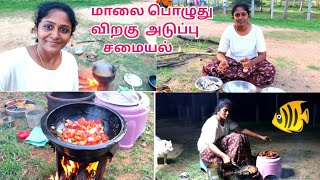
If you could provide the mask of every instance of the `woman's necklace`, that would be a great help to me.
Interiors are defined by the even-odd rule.
[[[46,66],[45,66],[43,61],[38,50],[38,46],[37,44],[36,50],[40,60],[42,64],[43,68],[47,69]]]
[[[42,64],[43,68],[47,69],[43,61],[38,49],[38,45],[37,44],[36,50],[40,60]],[[60,50],[60,59],[62,55],[61,51]]]

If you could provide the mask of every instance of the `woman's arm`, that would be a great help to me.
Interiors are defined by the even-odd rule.
[[[225,54],[226,56],[226,52],[222,52],[218,51],[217,54],[217,60],[221,62],[222,61],[227,61],[226,58]]]
[[[241,63],[242,61],[243,67],[249,67],[254,66],[254,65],[259,63],[263,61],[264,60],[266,60],[266,52],[258,52],[258,56],[255,58],[251,60],[247,58],[240,60]]]
[[[222,52],[218,51],[217,54],[217,59],[220,63],[219,62],[218,70],[222,72],[227,68],[229,67],[228,61],[226,59],[226,52]]]
[[[253,137],[266,141],[271,141],[271,139],[267,136],[263,136],[254,132],[250,130],[245,128],[243,130],[242,128],[238,126],[238,127],[234,129],[235,132],[240,133]]]
[[[250,61],[252,63],[250,65],[252,66],[261,62],[264,60],[266,60],[266,52],[258,52],[258,56]]]
[[[224,164],[227,164],[231,162],[230,157],[224,153],[213,143],[209,143],[208,147],[211,151],[212,152],[217,156],[221,158],[222,158]]]

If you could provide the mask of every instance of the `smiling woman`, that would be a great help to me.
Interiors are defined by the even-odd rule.
[[[225,82],[233,80],[244,80],[262,88],[272,84],[274,80],[276,70],[274,66],[266,60],[266,47],[264,37],[261,29],[257,26],[249,23],[250,15],[249,5],[245,3],[236,3],[232,10],[232,19],[234,20],[234,24],[227,27],[227,28],[223,33],[221,37],[217,54],[217,58],[208,63],[207,65],[203,66],[202,75],[207,76],[213,76],[218,77]]]
[[[73,55],[62,50],[69,41],[78,24],[73,10],[68,6],[62,3],[56,2],[49,2],[40,5],[35,15],[34,27],[37,44],[26,47],[20,47],[0,54],[0,91],[78,91],[78,66],[76,60]]]

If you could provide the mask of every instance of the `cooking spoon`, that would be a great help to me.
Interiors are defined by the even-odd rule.
[[[237,165],[234,161],[232,161],[232,165],[238,168],[239,169],[241,169],[241,167]]]

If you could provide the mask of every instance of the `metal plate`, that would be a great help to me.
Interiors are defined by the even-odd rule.
[[[133,87],[138,87],[142,85],[142,83],[143,83],[141,78],[138,76],[134,74],[128,73],[127,72],[124,76],[124,80],[130,85],[135,86]]]
[[[16,97],[18,98],[13,98],[7,101],[4,107],[5,107],[6,114],[13,117],[18,118],[24,118],[25,116],[25,112],[27,109],[26,103],[27,104],[31,104],[35,105],[35,101],[33,99],[24,97]],[[20,102],[17,101],[24,101],[23,104],[23,105],[18,103]]]
[[[133,106],[138,105],[141,98],[141,97],[137,92],[125,91],[118,92],[116,91],[111,92],[109,91],[98,91],[94,93],[96,93],[96,97],[105,102],[108,103],[121,106]]]

